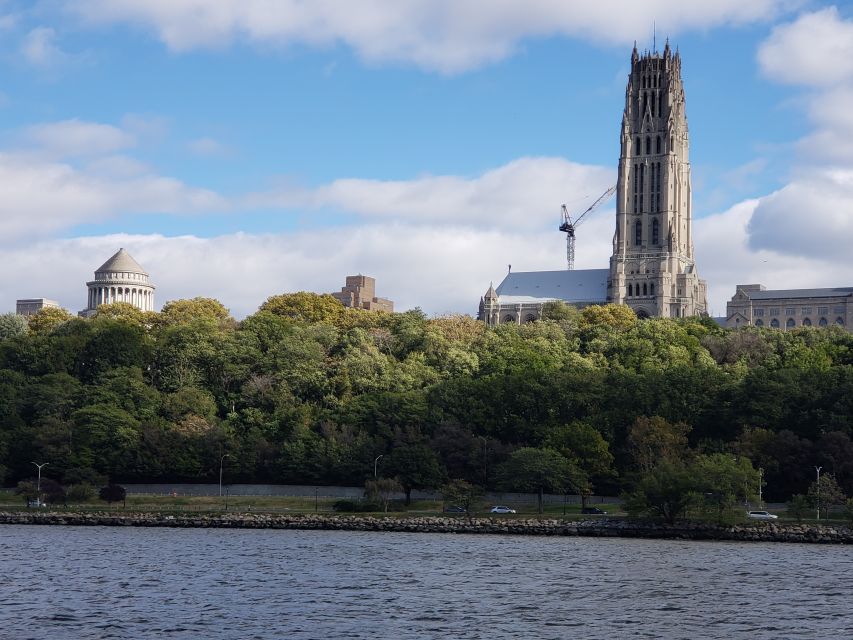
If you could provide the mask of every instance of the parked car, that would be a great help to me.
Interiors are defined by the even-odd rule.
[[[515,514],[517,510],[502,505],[498,505],[492,507],[490,511],[491,513],[500,514]]]
[[[581,513],[591,515],[606,515],[607,512],[595,507],[585,507],[587,508],[582,508]]]
[[[773,520],[778,519],[778,516],[770,513],[766,511],[748,511],[747,514],[748,518],[752,519],[763,520]]]
[[[444,509],[445,514],[446,513],[465,513],[466,511],[464,507],[458,506],[449,506]]]

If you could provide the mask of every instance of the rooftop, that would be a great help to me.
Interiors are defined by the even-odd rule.
[[[853,287],[837,287],[833,288],[824,288],[781,290],[740,290],[752,300],[766,300],[790,298],[819,298],[842,297],[849,297],[853,296]]]
[[[593,303],[606,301],[609,269],[591,269],[587,270],[570,270],[523,272],[510,272],[497,288],[497,293],[502,304],[513,303],[533,302],[545,300],[561,300],[567,302],[580,302]]]
[[[149,275],[130,255],[124,248],[120,248],[115,254],[96,270],[96,272],[120,272],[137,273]]]

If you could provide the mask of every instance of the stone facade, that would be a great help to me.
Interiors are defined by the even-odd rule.
[[[95,280],[86,283],[88,290],[87,307],[79,312],[79,316],[88,317],[94,315],[99,305],[120,302],[126,302],[143,311],[154,311],[154,294],[155,286],[150,283],[149,274],[121,247],[120,250],[95,271]]]
[[[736,286],[736,293],[727,304],[726,327],[737,328],[749,326],[766,327],[787,330],[799,327],[817,327],[836,326],[845,327],[849,332],[853,318],[853,287],[785,290],[767,290],[762,284],[744,284]]]
[[[44,308],[59,308],[60,306],[58,302],[52,300],[41,298],[34,299],[20,299],[16,301],[16,315],[28,316],[36,314],[39,311]]]
[[[672,54],[668,42],[663,53],[646,53],[640,57],[635,46],[632,56],[622,123],[616,209],[616,221],[608,287],[608,301],[628,305],[641,317],[679,317],[707,314],[706,283],[699,278],[695,264],[692,238],[691,187],[688,131],[680,54]]]
[[[375,279],[371,277],[362,275],[346,276],[345,285],[340,291],[330,294],[347,307],[360,309],[393,313],[393,301],[375,296]]]

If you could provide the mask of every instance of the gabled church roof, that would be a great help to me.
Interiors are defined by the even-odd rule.
[[[130,254],[126,252],[124,248],[120,248],[119,251],[110,258],[100,267],[95,272],[122,272],[137,273],[149,275],[135,260]]]
[[[610,269],[590,269],[586,270],[571,270],[524,272],[510,272],[496,290],[501,304],[557,300],[573,303],[604,303],[607,298],[607,283]]]

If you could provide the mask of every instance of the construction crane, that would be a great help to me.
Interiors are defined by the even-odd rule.
[[[559,231],[567,233],[567,270],[574,270],[575,258],[575,230],[582,222],[588,214],[611,197],[615,192],[617,187],[614,185],[609,188],[573,221],[568,211],[566,204],[562,204],[561,208],[562,214],[562,223],[559,227]]]

